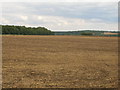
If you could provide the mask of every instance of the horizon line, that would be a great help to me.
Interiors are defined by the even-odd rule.
[[[44,26],[32,26],[19,25],[7,24],[0,24],[2,26],[3,25],[4,26],[8,25],[9,26],[22,26],[34,28],[35,27],[35,28],[39,27],[43,27],[47,29],[52,31],[56,31],[61,32],[61,31],[65,32],[74,31],[83,31],[87,30],[94,31],[120,31],[120,30],[114,30],[102,29],[73,29],[75,30],[71,29],[72,30],[64,29],[65,30],[61,29],[57,30],[53,29],[50,29]]]

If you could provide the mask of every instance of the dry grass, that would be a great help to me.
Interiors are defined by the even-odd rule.
[[[118,44],[117,37],[92,37],[70,36],[14,36],[6,35],[8,36],[3,36],[3,88],[11,88],[15,87],[20,88],[57,88],[55,87],[62,88],[91,88],[89,87],[96,88],[113,88],[117,87],[117,79],[118,81],[117,75],[118,65],[117,67],[118,54],[117,49],[118,51]]]

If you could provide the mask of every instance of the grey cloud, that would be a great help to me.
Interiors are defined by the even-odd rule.
[[[105,3],[98,4],[100,3],[87,3],[83,2],[85,3],[12,3],[10,4],[9,2],[8,6],[4,4],[3,5],[7,6],[3,8],[3,16],[5,11],[6,14],[12,13],[15,14],[31,14],[42,15],[59,16],[72,18],[76,18],[93,19],[100,19],[104,21],[111,22],[117,22],[117,3],[113,3],[113,4],[109,2],[110,3],[103,4]]]
[[[99,27],[95,25],[100,25],[99,28],[100,28],[111,29],[108,27],[110,23],[110,25],[114,27],[112,29],[116,29],[117,19],[117,3],[97,3],[99,2],[89,3],[82,2],[76,3],[62,3],[64,2],[58,3],[39,3],[41,2],[35,3],[37,2],[28,3],[24,2],[20,3],[10,2],[12,3],[3,3],[2,9],[2,13],[3,17],[4,18],[9,21],[10,24],[28,25],[33,26],[44,26],[51,29],[55,29],[54,30],[58,28],[61,29],[71,29],[88,28],[95,28]],[[81,25],[81,18],[84,22],[85,20],[85,24]],[[39,16],[43,16],[45,18],[41,19],[38,19]],[[67,25],[65,25],[64,22],[67,23],[69,24]],[[27,18],[27,19],[25,18],[26,16]],[[5,23],[6,22],[2,23],[5,24]],[[107,27],[104,26],[106,25]],[[8,24],[7,22],[6,24]]]

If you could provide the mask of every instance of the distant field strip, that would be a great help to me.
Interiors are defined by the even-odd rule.
[[[16,88],[14,87],[21,88],[115,88],[119,86],[117,84],[118,80],[118,64],[117,66],[118,58],[118,38],[116,37],[103,37],[75,36],[43,36],[15,35],[3,35],[3,41],[2,39],[3,45],[3,62],[3,88]]]

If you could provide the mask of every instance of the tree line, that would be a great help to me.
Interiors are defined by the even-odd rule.
[[[29,27],[21,26],[7,25],[0,25],[2,28],[2,34],[9,34],[22,35],[54,35],[54,32],[51,31],[44,27]]]

